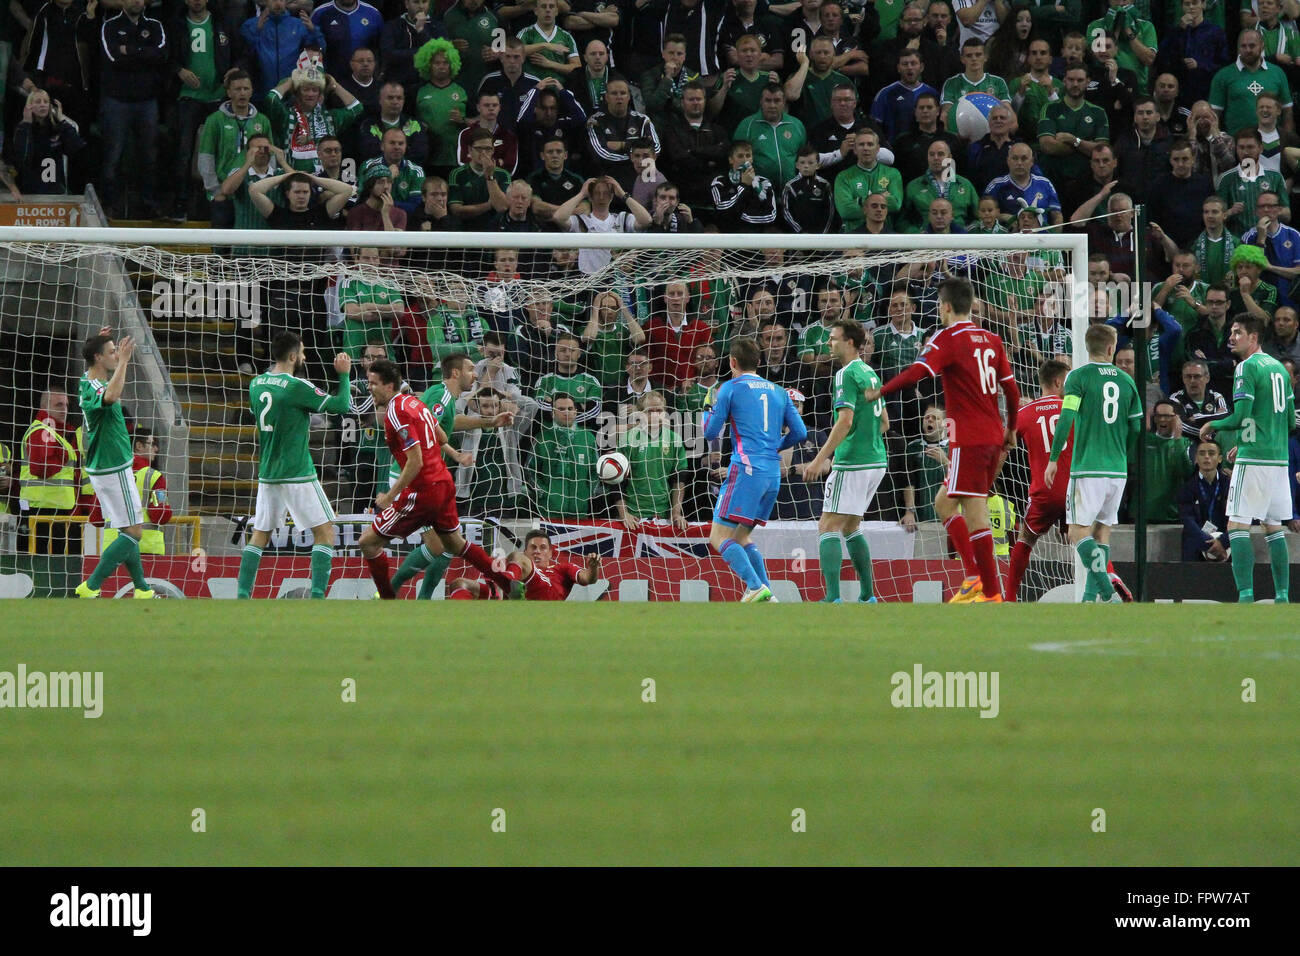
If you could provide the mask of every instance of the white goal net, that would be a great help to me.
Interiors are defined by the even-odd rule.
[[[9,230],[0,230],[0,443],[6,478],[0,560],[32,570],[36,594],[76,583],[104,544],[102,522],[75,466],[82,342],[105,325],[140,342],[123,398],[153,532],[145,570],[168,596],[231,596],[257,488],[258,442],[247,394],[252,375],[268,368],[270,339],[282,329],[300,333],[308,350],[307,378],[330,391],[333,354],[347,350],[355,360],[350,411],[313,417],[312,455],[340,523],[330,596],[368,598],[373,590],[355,543],[389,477],[390,458],[367,391],[364,370],[377,357],[394,360],[417,396],[443,379],[442,360],[463,352],[475,363],[474,383],[456,401],[466,418],[514,412],[510,426],[453,432],[458,510],[469,538],[503,554],[520,546],[528,529],[541,528],[568,555],[602,554],[605,580],[577,597],[626,600],[733,600],[741,584],[707,544],[710,518],[731,449],[727,435],[710,443],[702,433],[706,394],[728,376],[728,348],[739,336],[756,339],[762,356],[759,373],[790,390],[809,429],[809,440],[787,452],[781,490],[769,525],[754,534],[781,600],[817,600],[823,595],[817,545],[823,486],[799,475],[832,427],[830,325],[838,318],[854,318],[868,330],[862,356],[886,381],[907,366],[938,326],[935,292],[943,277],[963,274],[976,285],[978,320],[1004,337],[1023,397],[1037,396],[1039,364],[1080,355],[1087,308],[1080,301],[1087,254],[1074,236],[790,236],[220,232],[193,230]],[[863,522],[873,561],[874,591],[884,601],[936,600],[962,578],[932,504],[947,462],[943,397],[936,383],[926,383],[889,399],[888,472]],[[311,531],[287,527],[271,536],[255,596],[299,596],[310,574]],[[995,539],[1003,565],[1025,506],[1030,471],[1020,449],[1010,454],[996,482]],[[1073,578],[1073,553],[1055,530],[1040,538],[1019,594],[1030,601]],[[614,450],[627,456],[632,472],[618,485],[597,477],[597,458]],[[845,554],[843,596],[853,598],[856,577]],[[415,538],[394,544],[395,565],[420,543]],[[109,581],[110,594],[126,587],[121,572]],[[401,596],[416,596],[418,577]]]

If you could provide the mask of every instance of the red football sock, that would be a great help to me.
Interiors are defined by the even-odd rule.
[[[962,514],[955,514],[944,523],[952,549],[957,552],[963,564],[966,578],[974,577],[980,574],[973,550],[971,537],[966,523]]]
[[[510,588],[513,580],[493,567],[493,558],[480,546],[467,542],[465,547],[458,555],[483,573],[488,579],[497,583],[504,589]]]
[[[1005,590],[1004,600],[1008,602],[1016,602],[1018,590],[1028,564],[1033,546],[1021,540],[1014,545],[1010,557],[1010,568]]]
[[[453,590],[447,597],[448,600],[473,600],[474,596],[469,590],[463,587],[460,587]]]
[[[382,599],[389,600],[395,599],[396,595],[391,584],[390,562],[388,556],[382,552],[374,557],[365,559],[370,572]]]
[[[983,588],[983,594],[986,598],[1001,594],[1001,585],[999,571],[995,555],[992,534],[989,529],[984,529],[971,536],[970,540]]]

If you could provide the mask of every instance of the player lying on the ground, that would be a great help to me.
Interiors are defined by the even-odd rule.
[[[554,549],[548,535],[541,530],[533,530],[526,535],[523,550],[513,552],[507,556],[506,576],[523,583],[527,600],[540,601],[565,601],[576,584],[588,586],[601,580],[601,557],[595,554],[586,555],[584,565],[575,564]],[[465,600],[503,599],[504,595],[501,588],[491,581],[459,578],[450,582],[448,599]]]
[[[374,499],[379,510],[370,526],[363,532],[359,544],[381,598],[392,601],[396,596],[391,584],[389,559],[382,549],[390,539],[403,538],[425,525],[434,527],[446,552],[464,558],[502,588],[508,598],[519,583],[494,570],[491,557],[479,546],[470,543],[461,535],[453,480],[439,450],[447,438],[427,407],[413,395],[399,393],[403,377],[395,364],[384,359],[373,363],[367,376],[376,406],[387,406],[384,419],[386,443],[402,469],[396,482]]]

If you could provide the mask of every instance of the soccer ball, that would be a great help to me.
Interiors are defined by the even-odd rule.
[[[630,465],[626,456],[618,452],[610,452],[601,456],[598,460],[596,468],[598,476],[602,482],[612,485],[622,484],[630,469]]]

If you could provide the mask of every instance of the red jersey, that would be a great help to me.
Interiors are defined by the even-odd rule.
[[[578,574],[584,570],[583,566],[573,563],[562,557],[556,556],[552,564],[544,570],[534,568],[534,573],[525,584],[525,595],[528,600],[540,600],[561,601],[566,600],[577,581]]]
[[[385,435],[386,443],[399,467],[404,467],[407,459],[407,450],[418,442],[422,449],[422,468],[406,490],[431,489],[439,481],[453,481],[442,457],[434,418],[426,406],[416,396],[402,393],[397,395],[389,402],[385,416]]]
[[[1058,460],[1058,473],[1051,489],[1045,487],[1043,475],[1050,458],[1051,448],[1063,401],[1059,396],[1048,395],[1029,402],[1018,413],[1015,426],[1019,442],[1027,451],[1031,475],[1030,497],[1051,501],[1064,505],[1069,476],[1073,436],[1068,438],[1063,452]]]
[[[923,349],[915,364],[931,375],[941,377],[949,427],[950,446],[1003,445],[1007,428],[999,409],[999,390],[1007,392],[1008,408],[1013,410],[1019,405],[1019,393],[1002,341],[995,333],[979,328],[969,321],[961,321],[942,329],[933,336]]]

